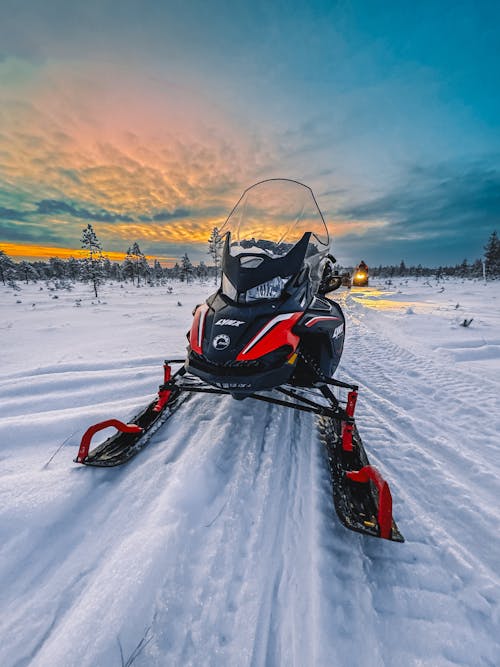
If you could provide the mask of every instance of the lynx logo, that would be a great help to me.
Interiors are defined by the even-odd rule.
[[[216,336],[213,340],[212,344],[215,349],[220,351],[225,349],[229,346],[231,341],[229,337],[225,334],[221,334]]]
[[[232,319],[219,319],[215,324],[217,325],[238,327],[242,324],[245,324],[245,322]]]
[[[333,333],[333,339],[335,339],[342,335],[342,334],[344,330],[344,325],[343,323],[337,327],[336,328]]]

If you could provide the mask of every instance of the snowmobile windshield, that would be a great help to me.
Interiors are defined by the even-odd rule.
[[[220,232],[222,236],[229,232],[229,252],[234,257],[242,254],[253,255],[261,254],[271,258],[278,258],[288,253],[303,237],[305,233],[310,233],[307,256],[323,252],[328,248],[329,242],[328,230],[313,193],[309,187],[294,180],[282,179],[272,179],[257,183],[246,190],[230,214]],[[251,258],[246,259],[247,268],[251,268]]]

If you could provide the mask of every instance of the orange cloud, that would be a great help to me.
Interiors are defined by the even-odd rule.
[[[244,188],[266,176],[284,176],[282,159],[284,148],[276,141],[242,129],[226,110],[202,98],[200,93],[171,83],[145,77],[127,67],[105,64],[96,65],[72,62],[70,66],[49,61],[28,72],[17,87],[7,82],[3,87],[0,108],[0,181],[2,192],[1,206],[22,211],[21,219],[10,222],[8,230],[24,231],[4,238],[31,240],[31,244],[8,243],[11,256],[33,258],[82,256],[81,250],[39,245],[40,240],[62,245],[78,246],[83,224],[92,219],[91,215],[75,216],[61,209],[56,215],[37,216],[37,204],[43,200],[57,200],[81,211],[103,213],[92,222],[105,247],[128,247],[132,242],[147,243],[152,253],[157,242],[164,252],[172,253],[167,244],[205,244],[213,226],[222,227],[225,217],[216,212],[230,211]],[[340,220],[329,225],[334,238],[348,234],[361,234],[386,222]],[[186,211],[186,217],[167,219],[168,215],[180,210]],[[123,252],[106,252],[110,259],[123,260]],[[124,217],[138,222],[123,222]],[[44,236],[44,227],[52,232]],[[111,222],[114,215],[122,219]]]
[[[155,243],[154,242],[185,244],[206,244],[213,228],[222,226],[224,219],[186,219],[164,223],[149,222],[125,223],[100,223],[95,226],[99,237],[106,240],[123,239],[129,243],[134,241]]]
[[[240,183],[246,185],[253,180],[248,174],[258,166],[255,146],[220,108],[200,103],[199,94],[165,82],[161,85],[130,70],[102,66],[96,69],[74,63],[70,69],[52,62],[40,67],[34,78],[22,87],[11,91],[0,104],[0,175],[16,200],[29,204],[38,199],[60,199],[87,208],[102,208],[112,214],[132,217],[153,216],[160,211],[182,209],[199,209],[223,205],[228,211]]]
[[[360,236],[374,229],[381,228],[386,226],[390,223],[385,220],[336,220],[331,223],[331,229],[332,227],[334,237],[341,237],[350,234],[354,234]]]

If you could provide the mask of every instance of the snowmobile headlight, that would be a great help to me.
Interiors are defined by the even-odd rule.
[[[267,299],[275,299],[280,297],[284,287],[288,281],[289,277],[286,278],[276,277],[272,279],[248,290],[244,294],[244,298],[246,303],[258,300]]]
[[[222,293],[232,300],[237,302],[237,290],[230,281],[224,273],[222,276]]]

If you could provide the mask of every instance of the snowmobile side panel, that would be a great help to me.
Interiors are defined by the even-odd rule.
[[[286,313],[278,315],[269,321],[254,337],[235,358],[239,361],[250,360],[255,360],[285,345],[290,346],[292,351],[295,351],[300,340],[299,336],[292,332],[292,327],[303,315],[302,311],[294,313]]]
[[[194,317],[189,337],[190,347],[196,352],[201,354],[202,350],[202,344],[206,317],[209,306],[205,303],[196,308]]]

